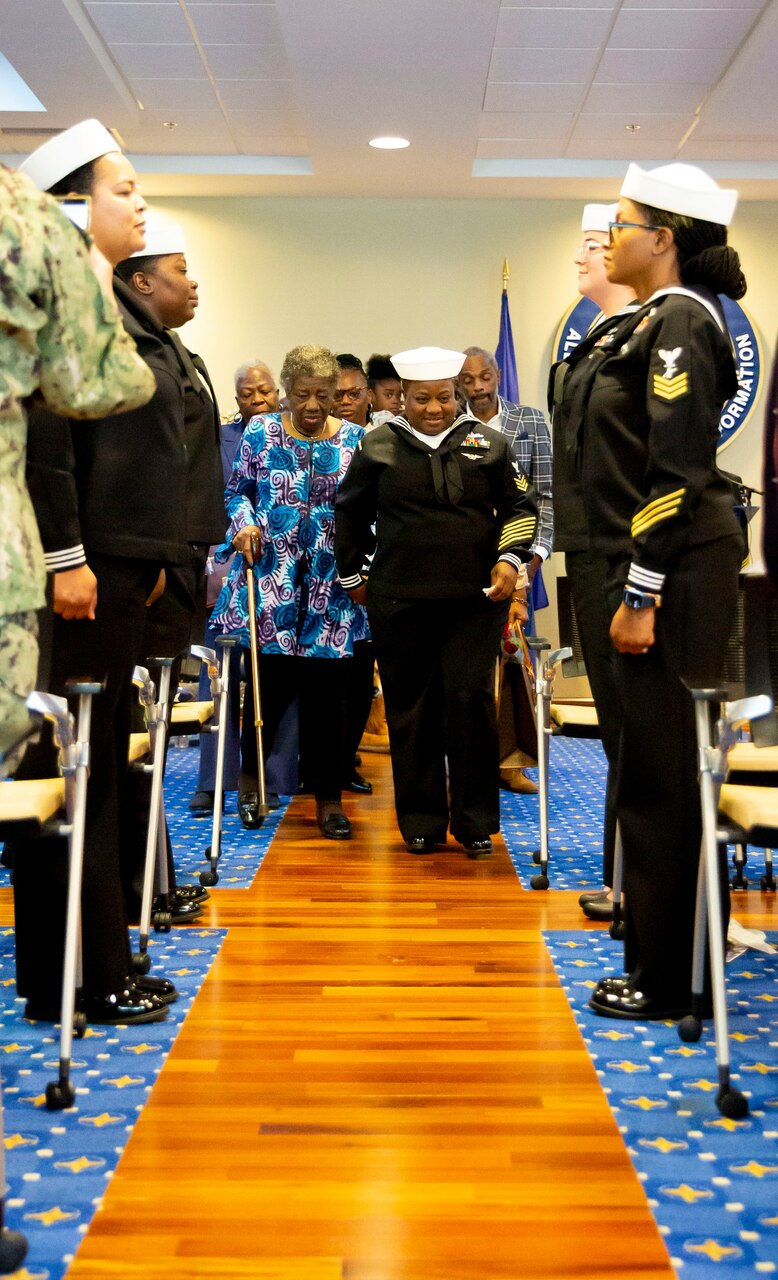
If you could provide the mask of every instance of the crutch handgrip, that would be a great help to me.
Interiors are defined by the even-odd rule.
[[[544,651],[551,648],[550,640],[540,637],[525,636],[527,647],[536,652]]]
[[[773,700],[767,695],[755,695],[727,703],[722,709],[723,717],[728,725],[734,728],[750,721],[764,717],[772,713],[773,709]]]

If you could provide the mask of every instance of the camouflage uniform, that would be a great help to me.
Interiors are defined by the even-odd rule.
[[[0,724],[19,715],[19,698],[33,687],[36,667],[35,610],[44,604],[45,569],[40,539],[25,481],[26,423],[23,401],[37,391],[52,409],[73,418],[92,418],[145,404],[156,390],[153,374],[139,357],[112,303],[105,296],[91,268],[84,239],[60,212],[54,199],[38,191],[27,178],[0,166]]]

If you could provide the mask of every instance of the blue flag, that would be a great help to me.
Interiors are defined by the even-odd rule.
[[[499,390],[504,399],[515,404],[519,403],[519,390],[515,352],[507,290],[502,291],[499,338],[495,358],[501,373]]]

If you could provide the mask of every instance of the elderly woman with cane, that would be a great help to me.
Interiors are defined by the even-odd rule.
[[[354,643],[367,635],[366,611],[351,600],[337,578],[333,545],[335,495],[364,431],[360,426],[330,416],[339,373],[337,359],[327,348],[305,345],[287,353],[280,376],[290,410],[258,416],[246,427],[226,491],[229,541],[217,555],[225,558],[235,550],[240,551],[211,616],[214,628],[237,634],[249,645],[247,572],[254,574],[262,711],[262,746],[267,757],[286,708],[298,697],[301,751],[309,765],[318,825],[326,839],[350,839],[351,826],[341,806],[342,762],[345,727],[345,691]],[[254,716],[246,707],[241,737],[243,768],[238,793],[256,796],[259,811],[259,771]]]

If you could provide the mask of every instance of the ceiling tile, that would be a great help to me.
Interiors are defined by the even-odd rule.
[[[608,160],[623,163],[625,173],[628,165],[632,161],[664,163],[676,157],[678,140],[667,141],[637,138],[627,138],[623,146],[619,146],[610,138],[598,141],[573,139],[565,151],[565,157],[571,159],[595,159]]]
[[[611,20],[611,5],[604,9],[577,6],[573,7],[534,8],[526,7],[504,8],[500,11],[494,43],[495,47],[551,48],[556,49],[587,48],[600,45],[606,36]]]
[[[663,111],[678,112],[695,110],[704,99],[709,90],[709,85],[685,82],[672,84],[595,83],[591,87],[584,105],[584,111],[614,113],[623,109],[632,113],[649,113]]]
[[[282,44],[282,38],[275,6],[236,2],[225,5],[221,3],[202,3],[198,1],[188,3],[188,10],[195,24],[199,37],[203,44],[213,43]]]
[[[108,3],[103,0],[87,0],[87,10],[95,25],[108,43],[191,43],[191,34],[183,13],[178,5],[158,1],[153,3]]]
[[[738,11],[759,9],[765,0],[677,0],[673,7],[676,11],[699,10],[734,10]],[[623,9],[628,10],[649,10],[664,9],[668,7],[667,0],[624,0]]]
[[[570,116],[566,113],[525,114],[519,113],[482,113],[479,132],[481,140],[487,140],[510,143],[517,140],[541,140],[562,142],[570,129]]]
[[[235,78],[278,79],[287,78],[290,73],[284,47],[276,45],[209,44],[203,46],[209,66],[215,78]]]
[[[489,139],[479,139],[476,150],[476,158],[488,160],[495,159],[521,159],[548,158],[554,147],[547,141],[542,139],[538,140],[519,139],[511,140]]]
[[[273,131],[280,127],[293,132],[299,128],[299,110],[290,81],[218,80],[217,86],[224,105],[231,112],[238,110],[250,111],[259,119],[265,119],[265,132]]]
[[[122,69],[129,78],[138,77],[148,79],[165,78],[178,79],[197,78],[205,75],[202,61],[194,43],[171,44],[112,44],[111,52]]]
[[[571,49],[562,60],[556,50],[540,49],[500,48],[493,51],[489,72],[489,80],[532,83],[585,82],[589,80],[595,68],[599,51],[595,49]]]
[[[734,50],[746,34],[758,12],[755,8],[708,10],[678,10],[669,6],[665,8],[622,11],[617,19],[609,41],[610,48],[641,49],[656,49],[670,46],[674,49],[711,49]]]
[[[523,112],[528,113],[545,112],[576,111],[582,97],[583,86],[575,84],[528,84],[490,83],[487,87],[484,103],[484,109],[489,112]]]
[[[182,110],[190,110],[217,105],[210,82],[204,77],[199,79],[181,80],[155,79],[133,79],[130,84],[145,109],[165,111],[169,114]]]
[[[680,158],[686,162],[703,161],[730,161],[742,162],[744,153],[743,142],[725,140],[709,141],[697,138],[695,133],[684,148]],[[756,138],[749,141],[747,150],[748,158],[755,161],[778,161],[778,137],[771,138]],[[734,180],[733,185],[739,186],[738,180]]]
[[[218,109],[176,110],[177,129],[171,130],[163,127],[163,121],[170,118],[167,112],[151,110],[145,111],[142,116],[142,127],[132,126],[123,130],[122,135],[129,151],[145,154],[195,154],[199,153],[226,154],[235,152],[235,146],[222,112]]]
[[[637,84],[668,84],[690,82],[710,84],[718,78],[727,62],[728,53],[717,50],[699,50],[692,52],[666,48],[661,50],[641,50],[609,49],[605,51],[596,76],[597,82],[633,82]]]
[[[693,122],[693,114],[666,114],[636,115],[623,112],[617,115],[582,113],[577,120],[573,137],[577,141],[595,141],[608,138],[616,140],[622,145],[629,136],[626,123],[640,124],[640,140],[653,139],[665,141],[680,140]]]

